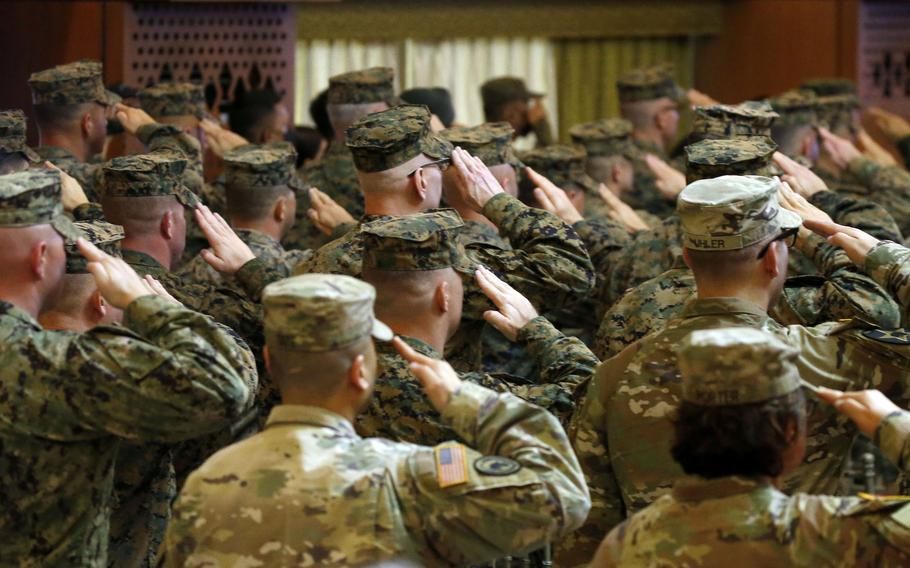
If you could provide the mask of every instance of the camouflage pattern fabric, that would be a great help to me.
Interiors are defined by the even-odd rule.
[[[819,125],[817,98],[811,91],[792,90],[766,100],[778,115],[775,123],[783,125],[810,125],[815,126]]]
[[[675,204],[662,196],[656,185],[656,179],[644,159],[646,154],[652,154],[665,161],[669,159],[665,150],[653,144],[637,139],[632,139],[637,151],[636,157],[631,160],[634,168],[634,185],[632,190],[623,195],[623,200],[633,208],[647,211],[661,218],[665,218],[674,212]]]
[[[219,453],[191,476],[175,507],[167,538],[167,566],[181,566],[202,560],[232,565],[241,560],[273,565],[294,563],[305,566],[346,566],[392,559],[410,559],[428,566],[475,563],[532,550],[569,532],[581,522],[588,509],[588,497],[575,460],[561,427],[552,415],[509,394],[499,394],[466,382],[453,396],[441,417],[466,444],[451,442],[434,448],[373,438],[360,438],[347,420],[325,409],[307,406],[278,406],[261,434]],[[451,482],[441,468],[452,457],[464,462],[464,472]],[[305,515],[284,515],[280,511],[289,505],[310,512]],[[282,518],[281,528],[261,520]],[[317,540],[305,535],[321,534]]]
[[[83,234],[84,238],[109,255],[121,258],[120,243],[125,235],[122,226],[111,224],[98,219],[87,222],[77,222],[73,225]],[[75,241],[65,243],[66,261],[66,274],[88,274],[87,261],[78,249]]]
[[[247,144],[231,150],[224,155],[224,181],[228,191],[228,200],[232,189],[244,190],[288,185],[290,189],[304,189],[303,185],[296,177],[295,166],[297,155],[295,148],[290,143],[281,141],[262,144]]]
[[[147,197],[174,196],[184,205],[189,208],[194,208],[199,202],[195,194],[183,184],[182,177],[187,163],[185,159],[175,154],[158,152],[154,153],[134,155],[115,158],[103,166],[104,180],[104,197]]]
[[[396,101],[394,90],[394,69],[386,67],[375,67],[341,74],[330,77],[327,99],[328,104],[365,104],[385,102],[392,106]]]
[[[910,413],[903,411],[888,415],[884,418],[875,432],[875,443],[890,462],[904,472],[910,471]]]
[[[894,297],[900,305],[902,310],[902,323],[905,328],[910,320],[910,249],[896,243],[882,242],[867,255],[864,270]]]
[[[857,95],[857,90],[855,82],[849,79],[834,77],[824,77],[822,78],[816,78],[805,81],[800,85],[800,89],[811,91],[819,96],[842,95]]]
[[[778,146],[772,139],[762,136],[749,137],[741,136],[734,139],[706,139],[685,147],[686,162],[685,169],[688,182],[718,177],[722,175],[743,175],[748,174],[767,177],[779,176],[784,174],[773,161],[773,155]]]
[[[555,144],[525,152],[520,155],[521,161],[551,181],[557,186],[564,188],[571,186],[576,186],[588,194],[596,195],[598,184],[586,173],[585,164],[587,156],[583,146],[575,145]]]
[[[855,94],[844,94],[840,95],[833,95],[819,96],[817,100],[817,110],[820,124],[834,131],[838,131],[845,129],[852,133],[855,132],[853,117],[854,112],[860,107],[860,102]]]
[[[638,154],[631,138],[633,127],[629,121],[619,118],[612,118],[585,123],[573,126],[569,131],[573,143],[584,146],[587,156],[612,156],[616,155],[634,157]]]
[[[32,163],[36,163],[40,161],[39,157],[27,144],[26,138],[27,134],[26,122],[27,120],[23,111],[19,109],[8,110],[0,111],[0,152],[7,153],[19,153],[27,160]]]
[[[61,178],[59,172],[35,169],[22,171],[0,177],[0,227],[24,227],[36,225],[50,224],[66,241],[73,242],[82,236],[81,232],[64,213],[61,197]]]
[[[140,107],[155,119],[159,118],[191,115],[200,118],[205,117],[206,107],[205,97],[202,85],[184,82],[172,83],[165,82],[143,89],[138,94]]]
[[[621,103],[628,103],[654,100],[666,97],[678,101],[684,100],[686,95],[682,88],[678,86],[673,76],[673,68],[667,65],[659,65],[654,67],[637,69],[623,75],[618,79],[616,85]]]
[[[854,180],[865,189],[865,194],[858,196],[873,201],[892,215],[900,230],[900,234],[910,235],[910,174],[904,169],[897,166],[885,166],[877,163],[866,157],[859,157],[849,164],[846,176]],[[848,190],[837,188],[838,192],[853,193]]]
[[[120,97],[104,88],[102,63],[92,60],[81,60],[34,73],[27,79],[32,95],[33,104],[69,105],[95,102],[107,106],[121,101]]]
[[[465,224],[455,209],[436,209],[417,214],[373,221],[362,224],[360,228],[362,247],[362,268],[395,271],[426,271],[451,267],[471,278],[477,266],[466,258],[464,247],[459,237],[460,231]]]
[[[346,145],[350,149],[356,169],[363,172],[377,172],[391,169],[423,154],[435,159],[450,158],[453,147],[449,142],[431,131],[430,126],[431,115],[427,107],[420,105],[401,105],[384,111],[366,115],[354,123],[347,131]]]
[[[444,130],[439,134],[454,146],[460,147],[482,160],[487,167],[492,167],[498,165],[510,165],[516,168],[520,168],[524,166],[515,153],[512,146],[514,130],[508,122],[493,122],[470,127],[457,127]]]
[[[503,250],[509,250],[511,247],[507,240],[502,237],[496,228],[485,222],[472,220],[466,220],[463,227],[459,233],[460,241],[466,246],[475,243],[483,244],[499,248]]]
[[[767,102],[748,101],[735,105],[728,105],[720,104],[695,107],[692,125],[692,136],[695,140],[710,139],[726,139],[757,136],[770,137],[771,133],[771,127],[778,115]]]
[[[525,83],[521,78],[505,76],[491,79],[481,85],[480,93],[484,108],[493,109],[500,107],[505,104],[515,101],[527,101],[533,98],[538,98],[546,96],[542,93],[529,91]]]

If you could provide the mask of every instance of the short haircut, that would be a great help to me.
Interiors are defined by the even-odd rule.
[[[230,218],[249,220],[257,220],[264,219],[271,215],[274,205],[280,198],[288,196],[294,192],[286,185],[267,188],[228,187],[226,191],[227,212]]]
[[[44,309],[72,315],[81,315],[86,303],[93,292],[97,290],[97,286],[93,276],[86,273],[80,273],[76,274],[64,274],[62,279],[61,290],[52,300],[51,304]]]
[[[615,165],[628,165],[631,169],[632,165],[624,155],[616,154],[614,155],[608,155],[588,156],[585,165],[586,173],[596,181],[603,183],[610,179],[612,175],[612,170]]]
[[[175,195],[165,196],[131,197],[117,196],[103,196],[101,202],[105,218],[111,223],[122,225],[127,236],[139,236],[157,232],[161,221],[166,212],[179,208],[183,211],[183,207],[177,199]]]
[[[345,131],[361,118],[369,114],[383,110],[389,107],[386,102],[372,102],[370,103],[344,104],[333,104],[327,105],[327,110],[330,121],[333,127],[333,138],[335,131]]]
[[[709,277],[712,281],[737,279],[750,274],[751,268],[757,260],[757,255],[761,249],[772,237],[768,238],[741,249],[721,251],[703,251],[691,249],[685,249],[688,255],[690,267],[697,277]]]
[[[310,115],[317,129],[323,138],[330,141],[334,139],[334,129],[327,110],[328,89],[325,89],[316,96],[311,102],[309,108]]]
[[[314,159],[318,154],[324,139],[322,135],[317,129],[303,126],[296,126],[288,132],[288,139],[294,146],[297,153],[297,157],[295,167],[299,168],[308,160]]]
[[[812,125],[804,124],[775,124],[771,125],[771,137],[778,146],[780,152],[791,156],[799,153],[802,142],[805,138],[813,129]]]
[[[376,291],[375,309],[377,318],[381,320],[388,314],[394,319],[399,319],[408,314],[416,314],[425,309],[432,297],[438,283],[449,278],[454,269],[448,268],[418,271],[399,271],[378,269],[365,266],[362,271],[362,279],[375,287]]]
[[[336,394],[344,382],[344,377],[358,355],[365,354],[372,348],[372,336],[366,336],[356,342],[337,350],[314,353],[280,349],[270,345],[268,351],[272,378],[282,391],[290,390],[303,395],[310,400],[319,401],[325,400]]]
[[[622,117],[632,123],[634,130],[640,130],[645,129],[654,125],[654,118],[663,106],[663,99],[658,99],[654,100],[639,101],[622,103],[620,107],[620,113]]]
[[[66,130],[71,128],[81,120],[84,115],[90,111],[92,105],[97,103],[83,103],[60,105],[44,103],[34,105],[35,118],[37,126],[41,130]]]
[[[272,90],[255,90],[246,93],[232,104],[228,114],[229,127],[234,132],[250,141],[255,141],[259,139],[259,135],[276,112],[275,106],[280,102],[280,96]]]

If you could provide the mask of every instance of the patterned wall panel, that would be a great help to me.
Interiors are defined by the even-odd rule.
[[[860,20],[858,70],[860,98],[867,104],[877,105],[910,117],[910,2],[892,2],[868,1],[861,4]]]
[[[296,29],[295,8],[287,3],[266,2],[254,3],[208,3],[136,2],[125,9],[123,26],[124,60],[123,78],[125,84],[136,87],[144,87],[163,81],[189,81],[204,84],[208,107],[214,112],[224,111],[235,97],[249,90],[268,88],[280,93],[288,93],[284,100],[293,113],[293,81]]]

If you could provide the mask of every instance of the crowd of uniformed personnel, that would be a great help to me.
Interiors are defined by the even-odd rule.
[[[910,226],[910,123],[881,109],[863,109],[849,80],[814,80],[767,100],[722,104],[697,91],[681,89],[664,66],[637,70],[616,82],[623,115],[571,127],[572,144],[555,144],[543,103],[519,78],[496,78],[480,87],[487,123],[460,126],[445,89],[415,89],[396,95],[393,69],[374,68],[337,75],[310,109],[323,119],[324,148],[303,164],[286,138],[287,116],[277,99],[231,116],[234,131],[209,114],[200,85],[166,82],[137,92],[134,107],[103,87],[101,63],[78,61],[34,73],[29,79],[40,146],[29,148],[23,110],[0,111],[0,566],[440,566],[910,566],[910,483],[910,338],[910,250],[902,244]],[[889,137],[890,152],[862,130],[861,111]],[[855,494],[857,458],[866,460],[864,493]],[[512,142],[532,133],[537,147],[518,153]],[[691,132],[679,133],[680,114],[691,112]]]

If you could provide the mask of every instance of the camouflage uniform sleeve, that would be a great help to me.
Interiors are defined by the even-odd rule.
[[[876,430],[875,435],[875,442],[885,456],[904,473],[910,473],[910,412],[900,411],[886,416]]]
[[[896,298],[903,310],[905,324],[908,319],[907,315],[910,310],[910,249],[896,243],[888,242],[882,242],[867,255],[864,271]]]
[[[877,203],[891,214],[905,232],[910,221],[910,173],[897,166],[887,166],[879,164],[866,157],[860,157],[853,160],[848,167],[848,171],[864,185],[875,198]]]
[[[837,223],[858,228],[874,236],[879,239],[901,241],[901,232],[893,217],[884,207],[866,200],[851,197],[832,191],[820,191],[810,197],[811,203],[826,213]]]
[[[597,275],[602,274],[612,266],[632,240],[631,234],[623,227],[609,219],[597,218],[595,219],[587,219],[577,222],[572,226],[585,245]]]
[[[434,555],[448,563],[459,564],[489,560],[512,554],[521,554],[537,549],[579,526],[588,512],[590,502],[581,472],[563,429],[548,412],[507,393],[496,393],[477,385],[464,382],[441,414],[470,448],[464,448],[466,481],[445,487],[437,472],[436,455],[440,448],[418,447],[399,467],[396,481],[405,522],[411,534],[421,535]],[[499,467],[483,467],[491,462]]]
[[[244,264],[235,274],[234,277],[246,294],[248,298],[257,303],[261,301],[261,294],[263,289],[270,283],[286,278],[290,276],[284,266],[279,262],[267,262],[261,258],[256,258]]]
[[[98,203],[94,202],[87,202],[77,206],[72,213],[74,221],[86,222],[97,221],[105,221],[105,219],[102,206]]]

